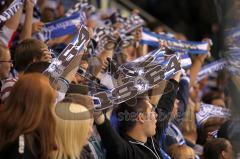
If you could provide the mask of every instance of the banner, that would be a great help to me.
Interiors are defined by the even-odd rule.
[[[186,54],[178,54],[167,48],[160,48],[162,49],[155,50],[141,57],[119,67],[118,70],[122,70],[120,71],[124,72],[124,77],[133,76],[134,76],[137,74],[141,74],[144,72],[143,67],[144,66],[149,64],[154,65],[166,65],[168,58],[169,58],[174,55],[176,55],[178,61],[179,61],[181,68],[187,69],[188,68],[191,66],[191,61],[190,57]],[[115,71],[113,72],[117,73],[119,72]],[[115,74],[114,76],[116,76]]]
[[[15,14],[24,3],[25,0],[14,0],[10,5],[4,12],[0,14],[0,24],[6,21],[11,18],[11,17],[15,15]]]
[[[81,50],[83,50],[86,46],[88,42],[90,39],[87,29],[83,26],[82,25],[79,31],[78,37],[74,43],[70,43],[60,54],[56,59],[54,59],[47,69],[44,72],[45,75],[49,76],[49,78],[51,82],[51,84],[56,85],[58,81],[59,82],[61,82],[57,85],[62,88],[65,88],[63,91],[67,91],[66,89],[66,80],[59,80],[61,76],[65,73],[66,75],[66,71],[67,69],[78,55],[80,55]],[[64,78],[65,77],[61,78],[64,79]]]
[[[94,103],[94,111],[100,111],[116,106],[121,103],[133,98],[151,89],[158,84],[163,80],[168,79],[174,75],[177,72],[181,70],[180,63],[179,63],[175,54],[169,54],[164,50],[157,50],[148,55],[136,59],[133,64],[128,63],[120,66],[123,68],[128,67],[125,71],[118,67],[116,72],[120,72],[126,74],[128,80],[123,80],[123,82],[116,87],[111,90],[104,90],[99,92],[94,94],[91,94],[93,103]],[[83,114],[87,112],[77,113],[73,114],[69,108],[56,107],[56,112],[64,112],[64,114],[60,113],[59,116],[65,120],[72,120],[72,116],[79,116],[74,120],[83,120]],[[162,65],[156,63],[156,59],[160,58],[165,56],[166,60],[161,61]],[[134,69],[127,66],[133,66],[138,65],[138,71],[132,72]],[[75,85],[71,92],[76,93],[80,91]],[[89,92],[90,87],[85,87],[89,89],[85,93]],[[117,76],[112,78],[118,78]],[[69,115],[63,115],[68,113]]]
[[[203,125],[209,118],[215,117],[227,119],[230,118],[231,114],[231,111],[229,109],[221,107],[208,104],[202,103],[200,107],[200,111],[197,113],[196,114],[196,118],[197,122],[199,125]]]
[[[143,57],[141,57],[129,63],[121,65],[117,70],[112,76],[115,80],[121,80],[121,85],[119,82],[115,88],[108,92],[104,91],[93,94],[93,96],[100,99],[99,100],[96,107],[95,105],[95,110],[100,111],[98,110],[103,110],[126,101],[135,97],[138,95],[143,93],[151,89],[158,84],[163,80],[168,79],[174,75],[177,72],[181,70],[180,63],[179,63],[175,54],[170,55],[164,54],[167,52],[163,50],[157,50]],[[156,61],[161,57],[166,58],[162,62]],[[124,76],[120,76],[120,74],[124,74]]]
[[[207,42],[200,42],[186,41],[178,40],[174,38],[171,38],[165,35],[162,35],[151,32],[146,29],[143,29],[142,35],[142,39],[140,42],[141,44],[145,44],[154,47],[158,47],[160,46],[160,42],[166,42],[169,48],[175,51],[182,52],[187,52],[193,54],[206,54],[208,53],[208,49],[209,43]]]
[[[76,33],[78,27],[76,26],[82,26],[80,25],[84,24],[85,18],[84,14],[77,13],[68,17],[59,19],[55,21],[47,23],[45,25],[42,32],[44,36],[45,40],[45,41],[51,39],[57,38],[65,35],[74,34]]]

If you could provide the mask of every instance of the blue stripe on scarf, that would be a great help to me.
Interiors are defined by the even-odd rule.
[[[77,13],[71,16],[66,18],[62,18],[53,22],[47,23],[44,28],[45,36],[49,39],[57,38],[62,36],[76,33],[77,29],[76,24],[71,21],[75,20],[79,20],[79,25],[81,24],[80,19],[81,14]]]
[[[202,42],[186,41],[178,40],[174,38],[170,37],[169,37],[166,35],[162,35],[151,32],[148,30],[144,28],[142,32],[154,38],[161,40],[163,40],[180,44],[181,42],[181,44],[197,46],[202,45],[208,45],[208,43],[206,42]],[[204,54],[208,53],[208,50],[206,49],[202,49],[198,48],[194,49],[178,46],[170,45],[169,46],[172,50],[179,51],[187,51],[192,54]],[[141,44],[145,44],[149,45],[153,47],[158,47],[160,46],[159,41],[155,41],[146,39],[143,38],[140,42]]]

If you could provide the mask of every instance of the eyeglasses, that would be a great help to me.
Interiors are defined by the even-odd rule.
[[[13,63],[13,60],[8,60],[10,61],[0,61],[0,63],[6,62],[9,63]]]

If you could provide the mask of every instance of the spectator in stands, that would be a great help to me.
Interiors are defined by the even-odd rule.
[[[33,29],[32,30],[33,15],[34,1],[32,0],[27,0],[24,2],[24,6],[19,6],[19,8],[15,15],[13,16],[4,23],[2,27],[0,25],[0,44],[5,46],[9,48],[11,47],[15,38],[19,35],[19,41],[25,40],[26,39],[31,38],[32,34],[32,31],[37,31]],[[23,13],[22,15],[23,9],[24,8],[25,10],[24,20],[23,24],[24,23],[20,30],[19,29],[19,25],[21,21],[20,19],[23,18]],[[10,5],[8,1],[5,6],[5,7],[9,7]]]
[[[181,127],[181,131],[185,139],[187,145],[194,149],[196,155],[202,155],[203,151],[203,147],[200,145],[199,145],[196,143],[198,135],[197,130],[196,118],[196,114],[199,110],[199,104],[196,104],[192,102],[190,102],[188,106],[185,114],[184,117]]]
[[[168,150],[168,153],[171,157],[171,159],[195,159],[195,155],[194,150],[190,147],[186,145],[185,145],[174,144],[170,146]]]
[[[222,138],[217,138],[207,142],[204,146],[204,159],[232,159],[233,157],[233,152],[231,143],[227,140]]]
[[[0,80],[1,80],[5,79],[9,77],[9,74],[12,66],[13,66],[10,53],[8,49],[9,48],[3,47],[5,46],[0,45],[0,67],[1,65],[0,70]]]
[[[46,61],[50,62],[52,58],[51,53],[51,51],[50,53],[46,44],[45,44],[41,41],[33,39],[28,39],[23,41],[17,46],[15,54],[16,68],[19,72],[24,71],[29,64],[40,61]]]
[[[18,45],[16,49],[15,58],[15,67],[17,70],[19,75],[21,75],[28,66],[32,63],[41,61],[45,61],[50,62],[52,58],[51,54],[48,50],[47,46],[41,41],[33,39],[27,39],[18,44]],[[5,100],[6,100],[13,86],[17,80],[18,77],[9,77],[9,78],[4,81],[3,80],[1,91],[1,98],[3,104]]]
[[[211,91],[207,93],[202,97],[202,102],[209,104],[210,104],[221,107],[226,107],[225,104],[224,96],[223,92]]]
[[[9,50],[5,47],[0,45],[0,89],[1,91],[2,85],[2,84],[6,82],[6,80],[9,76],[10,71],[12,66],[13,66]],[[6,94],[4,92],[0,91],[0,105],[2,103],[2,99],[5,97],[2,95]]]
[[[186,144],[186,142],[182,133],[181,128],[182,122],[184,118],[186,110],[188,109],[189,93],[189,87],[193,86],[196,81],[198,73],[200,70],[202,65],[207,57],[206,55],[200,55],[198,56],[197,56],[190,69],[190,79],[184,72],[184,74],[181,78],[179,84],[179,88],[177,96],[177,100],[175,101],[174,106],[172,113],[172,117],[170,121],[166,130],[166,135],[165,140],[163,145],[165,150],[167,150],[170,145],[176,143],[180,144],[181,145]]]
[[[92,116],[90,112],[87,108],[87,107],[79,103],[79,99],[73,99],[76,98],[81,98],[81,103],[88,104],[89,108],[92,103],[90,103],[90,97],[86,97],[84,98],[81,96],[74,95],[76,96],[71,96],[67,97],[61,102],[56,105],[55,114],[56,112],[55,116],[57,124],[56,139],[58,150],[54,151],[51,158],[54,159],[70,159],[79,158],[82,149],[85,143],[87,142],[88,138],[89,131],[93,124]],[[64,109],[66,111],[60,111],[59,112],[60,108],[68,108],[69,113]],[[88,100],[88,103],[83,101],[85,101]],[[63,114],[58,114],[62,112]],[[72,117],[69,116],[72,114]],[[77,113],[78,115],[75,114]]]
[[[17,81],[12,90],[9,97],[0,113],[1,118],[0,119],[0,158],[17,159],[15,158],[34,159],[45,159],[49,157],[55,146],[55,133],[56,125],[52,110],[56,99],[56,94],[50,85],[48,78],[42,75],[37,73],[30,74],[24,75]]]
[[[84,147],[82,149],[80,156],[81,159],[105,159],[105,152],[101,143],[100,140],[98,133],[93,125],[92,114],[93,105],[92,98],[86,95],[78,94],[67,94],[67,97],[59,104],[64,103],[62,104],[71,103],[75,103],[75,104],[83,106],[87,108],[88,109],[81,112],[77,112],[82,114],[78,114],[78,121],[75,122],[80,123],[78,124],[82,125],[87,122],[89,123],[89,130],[86,139],[83,139],[84,143],[83,142]],[[82,141],[81,143],[79,141],[78,145],[81,144],[81,147],[82,145]],[[76,126],[77,129],[80,126]],[[74,112],[73,116],[75,114]],[[78,153],[77,151],[76,154]],[[90,123],[89,121],[90,119]]]
[[[186,144],[186,142],[180,129],[180,126],[184,117],[185,112],[187,108],[188,100],[189,82],[189,78],[185,77],[182,77],[180,80],[179,85],[179,89],[177,95],[177,99],[175,100],[173,109],[171,113],[171,118],[168,124],[168,126],[166,130],[166,134],[165,141],[161,141],[163,142],[164,149],[167,150],[169,146],[175,143],[177,143],[181,145],[184,144]]]
[[[162,154],[160,149],[159,142],[170,118],[169,114],[172,111],[178,85],[180,74],[178,73],[167,85],[165,89],[168,93],[164,94],[161,98],[156,109],[150,104],[149,99],[145,98],[136,98],[134,106],[129,106],[126,102],[120,105],[117,112],[117,116],[119,121],[119,125],[120,135],[111,127],[108,119],[102,114],[94,114],[96,125],[97,123],[97,128],[101,137],[103,144],[107,151],[107,158],[115,158],[124,159],[141,158],[145,159],[154,158],[162,158]]]
[[[14,33],[17,29],[20,21],[20,18],[22,14],[22,7],[21,5],[19,9],[16,13],[16,14],[9,19],[4,23],[1,23],[0,26],[0,44],[4,46],[9,48],[11,45],[12,39],[14,35]],[[0,9],[0,13],[1,13],[11,4],[13,0],[9,0],[11,1],[4,1],[5,3]]]
[[[227,119],[225,119],[218,117],[210,117],[200,128],[199,126],[198,133],[202,135],[198,135],[198,141],[200,144],[204,144],[205,142],[214,138],[213,134],[218,131],[218,130],[224,122],[226,122]],[[210,104],[221,107],[226,107],[225,104],[224,97],[223,93],[214,91],[210,91],[203,96],[202,101],[204,103]]]
[[[9,77],[9,74],[12,66],[13,66],[10,53],[8,49],[8,48],[5,47],[0,45],[0,80],[3,80]]]

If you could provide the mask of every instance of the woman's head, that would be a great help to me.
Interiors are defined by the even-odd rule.
[[[193,159],[195,158],[195,154],[194,150],[190,147],[186,145],[182,145],[175,144],[171,145],[168,149],[168,153],[172,159]]]
[[[23,123],[25,123],[21,125],[21,129],[22,129],[27,133],[32,131],[36,129],[41,122],[42,121],[42,117],[46,115],[45,112],[48,112],[53,107],[55,100],[55,92],[51,86],[50,86],[48,78],[42,75],[37,73],[32,73],[34,74],[28,74],[23,76],[17,81],[12,90],[8,98],[4,107],[4,110],[6,114],[10,115],[16,119],[17,118],[19,122]],[[9,113],[12,112],[11,114]]]
[[[31,136],[31,138],[36,135],[31,134],[38,134],[37,140],[39,141],[39,151],[41,152],[42,158],[47,157],[55,144],[54,140],[55,128],[55,121],[52,112],[53,108],[56,98],[55,92],[50,85],[48,78],[40,74],[36,73],[32,73],[21,76],[14,86],[8,98],[7,99],[0,116],[1,116],[0,125],[1,123],[1,128],[3,127],[0,132],[0,139],[1,141],[0,148],[6,144],[14,141],[22,134],[26,134],[26,136]],[[33,150],[32,149],[31,144],[29,149]]]
[[[84,101],[87,106],[88,97],[86,96],[78,96],[81,98],[83,102],[79,102],[80,101],[76,99],[78,95],[74,95],[76,96],[72,96],[68,97],[61,102],[57,104],[55,113],[56,112],[55,116],[57,124],[57,131],[56,135],[57,147],[58,147],[57,151],[53,151],[52,158],[57,159],[79,158],[82,148],[85,144],[88,139],[89,135],[89,133],[93,124],[93,120],[90,112],[85,105],[82,105]],[[57,108],[61,108],[65,110],[66,111],[62,111]],[[70,119],[69,116],[71,113],[73,118]],[[79,118],[76,116],[84,116],[84,118]],[[59,112],[66,113],[60,115]]]

